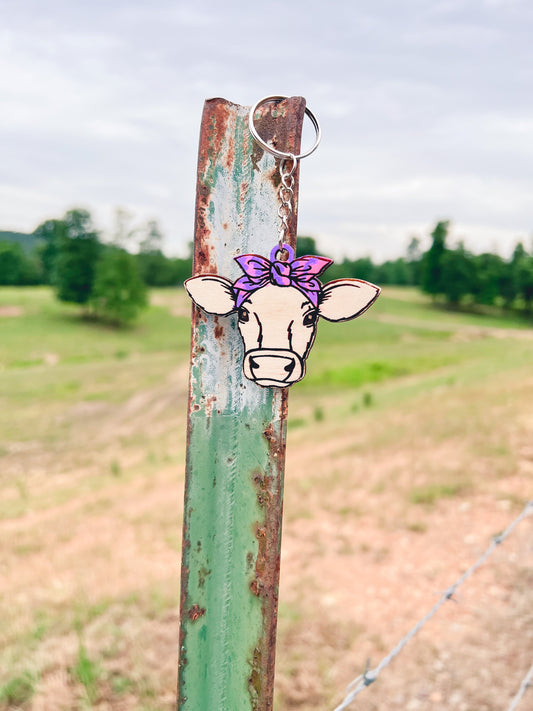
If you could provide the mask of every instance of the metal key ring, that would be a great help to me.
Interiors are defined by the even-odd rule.
[[[321,131],[319,123],[317,119],[308,107],[305,108],[305,113],[311,121],[315,129],[316,136],[314,145],[307,151],[295,156],[294,154],[277,150],[265,142],[261,137],[257,131],[254,124],[254,115],[257,109],[263,104],[269,102],[277,102],[290,97],[282,95],[276,96],[268,96],[261,99],[250,109],[249,116],[249,129],[255,141],[266,151],[278,158],[285,159],[292,159],[296,161],[306,157],[313,153],[320,143],[321,137]]]

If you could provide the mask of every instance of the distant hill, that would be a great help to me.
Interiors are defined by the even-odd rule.
[[[2,241],[17,242],[26,252],[32,252],[41,240],[38,239],[32,234],[9,231],[0,231],[0,242]]]

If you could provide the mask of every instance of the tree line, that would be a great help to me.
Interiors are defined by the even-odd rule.
[[[494,253],[471,254],[461,242],[452,249],[446,244],[449,233],[449,221],[442,221],[437,223],[431,235],[431,245],[426,253],[422,256],[420,264],[420,287],[435,298],[440,297],[450,306],[454,308],[464,305],[497,306],[503,309],[521,311],[531,317],[533,305],[533,253],[527,251],[522,242],[517,243],[510,259],[506,260]]]
[[[497,307],[504,310],[512,310],[531,316],[533,312],[533,252],[528,252],[521,241],[517,243],[510,260],[493,253],[472,254],[461,241],[454,247],[448,245],[450,221],[438,221],[431,233],[431,243],[426,252],[422,251],[419,238],[412,238],[404,257],[375,264],[369,256],[351,260],[347,259],[330,267],[327,272],[329,280],[347,277],[363,279],[381,285],[409,285],[416,286],[450,308]]]
[[[62,219],[49,219],[38,226],[31,235],[9,232],[0,232],[0,285],[55,285],[61,278],[61,263],[60,254],[65,251],[79,251],[89,263],[94,265],[97,259],[107,248],[118,249],[131,252],[132,248],[137,248],[139,252],[133,255],[138,266],[140,277],[147,286],[169,286],[181,284],[191,275],[192,259],[169,258],[163,254],[163,235],[156,220],[150,220],[137,229],[130,226],[131,215],[126,211],[118,209],[115,216],[115,231],[109,243],[104,243],[95,227],[90,212],[84,209],[77,208],[67,211]]]
[[[28,240],[16,239],[17,235],[4,232],[10,239],[0,239],[0,285],[52,285],[59,300],[82,305],[88,314],[118,325],[133,321],[147,304],[146,289],[150,286],[166,286],[179,285],[192,274],[192,259],[167,258],[162,252],[163,236],[156,220],[150,220],[139,228],[131,228],[131,214],[122,209],[116,210],[114,234],[110,242],[103,242],[89,211],[78,208],[67,211],[61,219],[49,219],[39,225]],[[137,248],[137,253],[132,253],[132,248]]]
[[[192,257],[174,258],[166,256],[163,251],[163,235],[156,220],[150,220],[138,228],[132,228],[132,215],[121,208],[116,211],[113,239],[104,244],[88,210],[77,208],[67,211],[61,219],[50,219],[39,225],[31,236],[25,235],[23,240],[3,239],[0,232],[0,285],[48,284],[54,287],[60,300],[84,305],[94,315],[118,323],[132,321],[146,303],[146,287],[180,286],[192,273]],[[346,259],[329,267],[327,280],[348,277],[363,279],[381,285],[415,285],[450,307],[495,306],[505,309],[522,311],[531,316],[533,305],[533,255],[518,241],[510,260],[493,253],[473,254],[461,243],[453,247],[448,245],[450,221],[439,221],[431,233],[429,248],[424,253],[419,238],[411,238],[405,256],[377,264],[369,257]],[[318,253],[313,237],[300,236],[297,242],[297,255]]]

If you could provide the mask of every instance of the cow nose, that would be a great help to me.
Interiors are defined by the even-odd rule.
[[[271,386],[286,387],[301,378],[304,372],[303,362],[297,354],[287,349],[268,349],[255,349],[247,354],[244,361],[244,373],[246,377],[262,386]]]
[[[284,371],[286,371],[289,375],[292,374],[293,371],[295,366],[295,360],[293,359],[291,363],[290,363],[284,367]]]

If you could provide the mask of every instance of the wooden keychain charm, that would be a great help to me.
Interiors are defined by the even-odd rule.
[[[375,301],[380,293],[380,287],[365,281],[351,278],[335,280],[323,285],[318,278],[333,262],[327,257],[312,255],[295,257],[294,251],[286,242],[292,208],[294,173],[299,160],[311,154],[319,144],[321,135],[318,121],[309,109],[304,109],[315,127],[316,139],[312,149],[298,155],[281,152],[261,139],[254,125],[254,113],[263,103],[285,99],[282,95],[263,98],[253,106],[249,114],[249,129],[254,139],[262,148],[280,159],[279,215],[281,222],[276,246],[271,249],[269,258],[255,254],[239,255],[235,260],[245,274],[233,282],[228,278],[212,274],[193,277],[184,282],[186,289],[196,305],[207,313],[222,316],[237,313],[239,330],[244,344],[243,370],[245,377],[263,387],[287,387],[303,378],[306,371],[306,361],[315,339],[319,317],[336,322],[351,320],[363,314]]]

